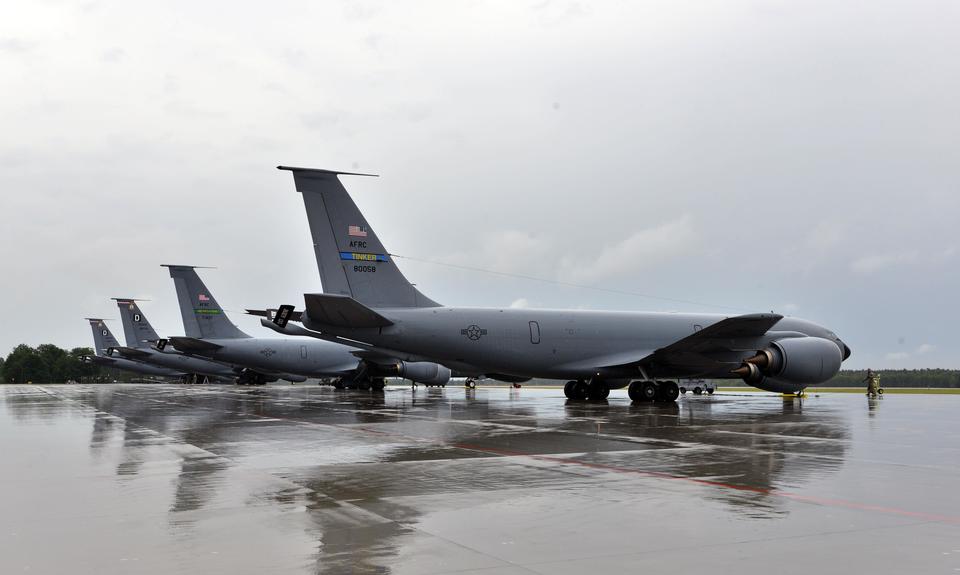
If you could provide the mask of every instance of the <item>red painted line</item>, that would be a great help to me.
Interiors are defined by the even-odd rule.
[[[459,443],[451,446],[463,449],[488,453],[501,456],[528,457],[532,459],[563,464],[571,464],[593,469],[644,476],[653,478],[678,481],[711,487],[772,496],[806,503],[902,516],[927,521],[956,524],[960,524],[960,517],[927,513],[838,499],[825,498],[766,488],[735,484],[671,474],[663,472],[640,470],[553,456],[532,454],[516,451]]]

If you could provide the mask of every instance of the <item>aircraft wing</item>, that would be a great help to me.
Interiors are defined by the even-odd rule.
[[[170,344],[180,352],[189,354],[192,353],[202,354],[211,352],[221,348],[222,346],[211,342],[196,338],[181,336],[169,337]]]
[[[374,363],[395,363],[399,358],[386,352],[375,349],[363,350],[359,350],[351,352],[354,356],[360,359],[370,361]]]
[[[691,367],[705,367],[714,366],[717,362],[706,354],[713,352],[731,351],[734,347],[734,340],[748,338],[761,337],[784,317],[778,314],[748,314],[724,319],[651,353],[641,351],[636,354],[637,359],[630,361],[622,361],[627,354],[622,354],[601,359],[603,367],[641,366],[654,364],[663,365],[677,365]]]

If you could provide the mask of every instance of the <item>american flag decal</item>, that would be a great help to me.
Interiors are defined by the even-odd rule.
[[[348,235],[352,236],[361,237],[367,237],[367,231],[365,227],[361,226],[353,225],[348,225]]]
[[[202,294],[202,293],[198,295],[198,301],[202,302],[206,302],[210,301],[210,298],[204,294]]]

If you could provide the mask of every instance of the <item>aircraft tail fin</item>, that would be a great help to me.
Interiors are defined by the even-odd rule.
[[[229,320],[224,311],[199,277],[194,266],[163,265],[168,268],[175,285],[186,335],[193,338],[214,339],[237,339],[250,337]]]
[[[348,296],[371,308],[398,307],[403,308],[422,307],[438,307],[438,303],[425,296],[405,278],[340,181],[338,175],[371,175],[282,166],[277,168],[293,172],[296,188],[303,196],[324,293]]]
[[[152,342],[160,338],[140,309],[136,300],[129,298],[113,298],[117,303],[121,315],[127,347],[138,349],[143,348],[150,347]]]
[[[94,341],[94,352],[96,356],[105,356],[107,349],[118,347],[121,345],[106,325],[103,319],[99,318],[86,318],[92,329]]]

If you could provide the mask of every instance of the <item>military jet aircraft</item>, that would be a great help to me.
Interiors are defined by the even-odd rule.
[[[311,336],[416,361],[437,361],[460,372],[511,380],[526,378],[568,379],[564,392],[569,399],[605,399],[613,388],[628,387],[628,396],[635,401],[675,401],[679,394],[676,378],[740,378],[754,387],[777,392],[797,392],[833,377],[851,351],[831,330],[806,320],[769,313],[738,315],[613,311],[448,307],[433,301],[408,282],[338,178],[342,175],[369,175],[313,169],[278,166],[293,173],[296,188],[303,196],[324,292],[305,294],[305,311],[295,312],[290,305],[281,306],[275,320],[260,320],[288,334]],[[302,321],[302,327],[288,324],[290,319]]]
[[[187,337],[171,337],[168,342],[183,353],[246,367],[255,382],[262,383],[266,373],[286,379],[313,377],[336,377],[336,387],[355,387],[361,389],[383,389],[387,375],[403,377],[423,383],[442,385],[450,379],[450,370],[433,363],[418,363],[402,362],[391,356],[328,342],[295,338],[254,338],[243,332],[232,323],[192,266],[168,265],[170,275],[174,280]]]
[[[191,374],[190,379],[198,383],[206,379],[222,379],[235,380],[243,368],[223,364],[199,357],[192,357],[171,349],[160,350],[153,346],[160,338],[141,310],[136,300],[129,298],[113,298],[117,303],[121,316],[127,346],[115,346],[113,355],[117,355],[144,363],[164,367]]]
[[[169,368],[146,364],[134,360],[121,357],[115,357],[107,354],[108,350],[119,347],[119,343],[101,318],[86,318],[92,328],[94,340],[94,356],[86,356],[86,361],[99,365],[147,375],[170,377],[186,377],[187,373]]]

